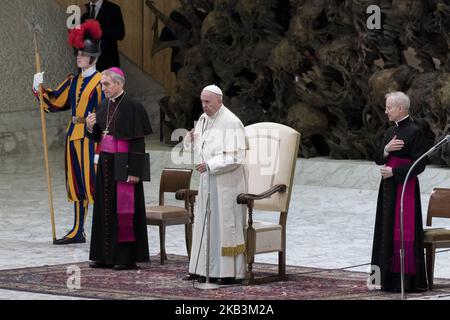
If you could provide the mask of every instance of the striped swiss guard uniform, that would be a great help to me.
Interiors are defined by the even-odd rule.
[[[96,145],[85,137],[85,118],[90,113],[95,113],[104,98],[100,82],[101,78],[101,74],[93,67],[76,76],[70,75],[60,84],[56,90],[44,89],[43,94],[45,104],[44,107],[46,112],[57,112],[71,110],[71,117],[67,129],[65,148],[65,177],[68,200],[74,203],[74,223],[73,227],[64,238],[74,240],[71,242],[85,242],[84,225],[88,209],[88,204],[94,202],[94,184],[95,180],[94,160]]]
[[[96,145],[85,136],[86,117],[91,113],[95,113],[104,98],[100,82],[102,77],[101,73],[96,71],[96,61],[101,54],[100,43],[102,32],[100,24],[94,20],[88,20],[79,26],[69,31],[69,43],[77,57],[77,66],[83,70],[76,76],[70,75],[60,84],[56,90],[42,89],[45,112],[57,112],[71,110],[71,115],[67,130],[65,149],[65,177],[68,200],[74,203],[74,226],[62,239],[55,239],[54,244],[86,243],[86,237],[84,233],[84,224],[88,209],[88,204],[94,202],[94,188],[95,170],[94,161]],[[36,96],[43,82],[43,73],[38,73],[34,75],[33,89]]]

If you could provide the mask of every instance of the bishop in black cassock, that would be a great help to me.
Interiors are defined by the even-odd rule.
[[[124,79],[123,72],[117,68],[112,68],[102,73],[102,87],[107,98],[99,108],[97,114],[89,115],[87,121],[87,135],[98,144],[99,155],[97,167],[95,189],[95,196],[90,253],[91,267],[112,267],[117,270],[131,269],[136,268],[136,262],[149,262],[149,255],[143,185],[143,180],[149,180],[149,160],[145,152],[145,143],[144,136],[153,132],[145,109],[122,90]]]
[[[386,112],[390,121],[394,121],[395,125],[389,128],[381,145],[376,155],[375,163],[383,166],[380,170],[382,176],[378,197],[372,255],[372,269],[375,273],[373,279],[379,279],[382,283],[377,283],[383,291],[399,291],[401,286],[400,267],[400,250],[401,246],[400,225],[400,197],[405,177],[413,162],[427,151],[423,131],[414,123],[409,115],[409,98],[403,92],[395,92],[387,95],[386,104]],[[405,272],[405,291],[421,291],[427,289],[423,243],[423,227],[419,183],[417,176],[425,170],[425,160],[421,160],[413,170],[406,185],[404,199],[404,232]]]

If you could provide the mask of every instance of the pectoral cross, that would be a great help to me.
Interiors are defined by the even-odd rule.
[[[104,136],[108,135],[109,131],[110,130],[106,129],[102,132],[103,136]]]

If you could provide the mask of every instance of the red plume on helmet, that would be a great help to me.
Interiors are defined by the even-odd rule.
[[[95,20],[88,20],[82,24],[77,28],[70,30],[68,39],[69,45],[76,49],[85,49],[85,43],[84,43],[86,39],[90,39],[96,42],[100,41],[102,35],[102,31],[99,22]]]
[[[84,34],[89,36],[90,34],[90,38],[96,41],[100,41],[102,34],[102,30],[98,21],[96,20],[90,19],[92,20],[86,20],[86,22],[82,24],[82,29],[84,30]]]
[[[84,47],[84,36],[83,31],[80,27],[80,29],[73,28],[75,29],[70,30],[69,35],[68,41],[70,46],[76,49],[83,49]]]

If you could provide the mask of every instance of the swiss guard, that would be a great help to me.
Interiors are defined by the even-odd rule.
[[[96,145],[85,136],[85,128],[86,118],[89,113],[94,113],[104,98],[100,82],[102,75],[96,69],[96,61],[101,54],[100,43],[102,32],[99,22],[93,20],[88,20],[77,28],[70,30],[68,40],[76,55],[77,65],[81,72],[77,75],[69,75],[55,90],[43,88],[44,108],[46,112],[57,112],[71,110],[71,115],[67,130],[65,148],[65,177],[68,200],[74,203],[74,223],[72,229],[62,238],[54,240],[54,244],[86,243],[86,236],[84,230],[84,223],[87,215],[89,203],[93,203],[95,171],[94,166],[94,161]],[[39,85],[43,83],[43,72],[34,75],[33,88],[35,95],[38,96]]]

